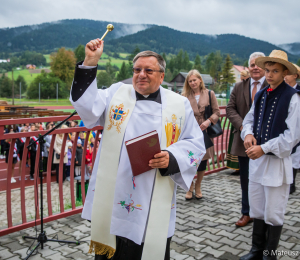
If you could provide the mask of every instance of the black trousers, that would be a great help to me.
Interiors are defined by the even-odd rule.
[[[36,152],[34,151],[30,151],[30,176],[32,177],[34,176],[35,166],[36,156]]]
[[[249,209],[250,211],[248,195],[249,179],[249,158],[247,157],[242,157],[238,156],[239,165],[240,171],[240,180],[242,192],[242,208],[241,213],[244,215],[249,216]]]
[[[122,237],[116,236],[116,251],[114,255],[110,260],[141,260],[144,243],[140,245],[139,245],[128,239]],[[164,260],[170,260],[170,246],[171,238],[173,237],[167,238],[166,251]],[[95,255],[95,260],[107,260],[108,258],[104,255]]]

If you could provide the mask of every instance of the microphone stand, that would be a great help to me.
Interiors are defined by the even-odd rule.
[[[40,134],[37,140],[33,142],[30,143],[27,147],[28,149],[38,142],[40,145],[40,150],[39,167],[40,189],[40,196],[41,224],[41,230],[38,236],[38,237],[23,236],[22,238],[24,239],[28,239],[37,240],[37,244],[30,252],[26,257],[24,260],[26,260],[33,254],[35,250],[37,250],[40,245],[42,250],[43,248],[45,243],[49,241],[52,242],[75,244],[79,245],[81,243],[78,241],[68,241],[64,240],[48,239],[44,230],[43,229],[43,179],[42,175],[43,171],[42,152],[44,147],[44,143],[45,143],[44,137],[48,135],[59,127],[70,118],[76,114],[77,114],[76,109],[72,114],[53,128],[43,135]]]

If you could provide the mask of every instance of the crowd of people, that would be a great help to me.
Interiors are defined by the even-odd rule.
[[[54,143],[51,170],[55,171],[56,179],[58,183],[59,170],[60,156],[63,156],[63,181],[70,181],[72,152],[74,148],[76,153],[74,172],[72,174],[76,177],[81,176],[82,163],[83,149],[85,140],[87,140],[87,149],[83,163],[85,164],[85,173],[86,177],[90,177],[92,170],[92,162],[93,152],[97,150],[99,145],[100,139],[98,139],[98,143],[95,144],[96,131],[91,131],[89,137],[86,139],[86,132],[80,132],[78,138],[76,147],[74,147],[74,141],[76,134],[74,131],[67,134],[67,139],[64,151],[62,151],[62,145],[64,134],[57,134]],[[38,135],[34,135],[34,132],[44,130],[50,131],[55,126],[55,122],[48,122],[46,123],[31,123],[15,125],[9,125],[5,127],[4,132],[8,134],[10,133],[27,132],[32,132],[29,143],[33,142],[34,144],[28,149],[28,153],[26,159],[23,157],[24,146],[26,139],[25,137],[17,138],[15,144],[12,164],[11,183],[16,183],[15,174],[15,169],[18,165],[18,176],[21,176],[22,168],[22,160],[26,160],[26,167],[30,167],[30,180],[34,180],[36,154],[38,143],[34,143],[37,139]],[[52,135],[47,135],[45,138],[44,150],[42,151],[43,163],[43,169],[46,173],[47,168],[50,146],[52,138]],[[5,161],[8,165],[9,152],[12,139],[8,138],[1,141],[0,159],[5,159]],[[63,124],[62,129],[70,128],[84,125],[81,121],[79,125],[77,121],[69,121],[64,126]]]

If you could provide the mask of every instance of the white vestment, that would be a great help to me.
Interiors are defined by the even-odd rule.
[[[137,101],[131,116],[127,124],[122,147],[120,153],[120,157],[114,196],[114,202],[110,230],[111,234],[128,238],[138,244],[144,243],[148,216],[153,190],[155,173],[155,169],[149,171],[138,176],[133,179],[129,160],[124,142],[131,139],[154,130],[156,130],[161,141],[162,125],[162,120],[167,120],[171,122],[172,118],[162,119],[162,111],[166,105],[165,89],[160,86],[161,104],[154,101],[144,100]],[[196,172],[197,168],[206,152],[202,133],[195,119],[189,101],[184,97],[180,97],[184,100],[185,112],[185,119],[184,123],[181,127],[181,135],[177,142],[173,144],[166,149],[172,153],[176,159],[179,166],[180,172],[170,176],[174,182],[174,192],[171,207],[172,207],[169,224],[168,237],[174,235],[176,215],[176,191],[177,185],[181,186],[184,190],[188,190]],[[69,98],[72,104],[82,119],[86,127],[91,128],[97,125],[104,125],[106,115],[109,111],[110,100],[123,83],[114,84],[109,88],[105,90],[97,90],[96,80],[94,80],[90,86],[76,102],[72,102],[72,97]],[[83,210],[82,217],[90,220],[91,218],[96,178],[96,173],[98,168],[99,158],[102,148],[102,139],[98,151]],[[132,97],[136,98],[134,88],[132,92]]]

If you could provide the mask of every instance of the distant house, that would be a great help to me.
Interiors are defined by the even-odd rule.
[[[26,67],[26,69],[36,69],[36,65],[31,64],[27,64]]]
[[[167,82],[163,81],[161,85],[163,86],[167,86],[169,90],[170,89],[171,89],[173,85]],[[120,82],[122,82],[126,84],[132,84],[132,77],[127,79],[126,79]]]
[[[8,60],[6,60],[0,59],[0,63],[6,63],[10,61]]]
[[[188,73],[184,72],[180,72],[170,81],[170,85],[171,83],[173,87],[173,91],[179,91],[181,94],[184,84],[184,83]],[[209,74],[201,74],[202,77],[205,85],[208,89],[209,88],[211,84],[212,85],[214,84],[214,80],[213,79]]]
[[[244,70],[249,71],[248,67],[241,66],[237,65],[233,65],[232,69],[231,70],[231,71],[234,75],[235,81],[236,83],[241,81],[240,76],[241,70],[242,72]]]

